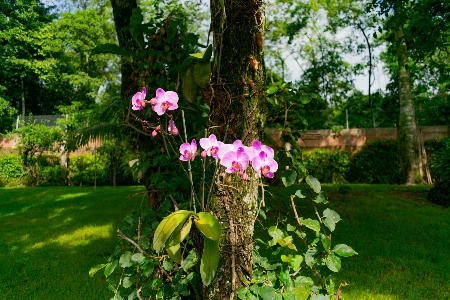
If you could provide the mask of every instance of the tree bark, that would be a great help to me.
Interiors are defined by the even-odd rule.
[[[224,143],[231,143],[238,138],[246,145],[250,145],[254,139],[261,139],[266,116],[265,74],[262,43],[264,26],[263,21],[262,1],[241,0],[237,1],[225,0],[225,13],[222,8],[219,0],[211,0],[212,27],[214,40],[214,66],[211,86],[203,91],[203,95],[210,108],[210,121],[220,128],[219,133]],[[227,174],[221,166],[215,181],[213,193],[207,208],[219,219],[224,229],[220,252],[220,261],[216,276],[211,285],[203,289],[203,299],[234,299],[237,289],[251,278],[254,223],[257,215],[258,184],[259,180],[255,172],[247,170],[250,178],[247,182],[243,181],[238,174]]]
[[[132,14],[132,10],[137,7],[136,0],[111,0],[111,3],[113,10],[114,21],[117,34],[118,41],[120,46],[124,47],[132,51],[135,51],[139,49],[138,45],[131,35],[130,31],[126,30],[122,31],[123,28],[129,25]],[[131,64],[123,62],[121,65],[121,95],[123,100],[131,96],[138,91],[137,81],[132,79],[133,69]]]
[[[394,37],[398,61],[399,79],[400,110],[399,117],[399,124],[397,136],[398,141],[400,164],[403,174],[404,183],[408,185],[416,184],[416,174],[421,174],[420,163],[420,149],[416,123],[415,118],[415,114],[411,90],[411,82],[408,64],[407,47],[402,28],[401,26],[397,26],[394,30]]]

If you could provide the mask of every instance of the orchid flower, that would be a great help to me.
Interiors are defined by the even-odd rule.
[[[247,168],[249,164],[249,158],[247,154],[245,152],[243,147],[239,147],[236,151],[232,151],[227,153],[220,162],[220,164],[226,167],[226,172],[228,173],[232,173],[239,172],[242,176]]]
[[[223,159],[226,154],[233,151],[235,152],[240,148],[244,149],[244,152],[248,153],[247,152],[248,147],[244,146],[241,140],[237,140],[232,143],[234,144],[224,144],[222,143],[219,148],[217,155],[219,159]]]
[[[183,143],[180,147],[179,150],[181,154],[180,158],[179,159],[183,161],[187,161],[191,160],[193,161],[195,157],[197,149],[197,144],[194,138],[191,143],[192,144],[187,143]]]
[[[169,132],[173,135],[178,135],[179,133],[179,131],[176,126],[173,120],[171,120],[173,119],[169,120],[168,131]]]
[[[267,155],[268,157],[273,158],[274,156],[274,151],[271,147],[261,144],[261,142],[257,140],[255,140],[252,142],[252,146],[247,148],[246,152],[248,155],[250,160],[253,160],[253,158],[257,157],[261,151],[264,151]]]
[[[144,109],[145,105],[146,105],[145,101],[146,93],[146,89],[147,88],[143,87],[141,92],[137,92],[132,98],[132,109],[135,110],[140,110]]]
[[[257,172],[259,177],[261,177],[261,174],[266,177],[269,178],[273,178],[274,176],[274,172],[276,172],[278,168],[278,164],[272,157],[268,156],[266,152],[262,151],[261,151],[258,156],[254,157],[252,161],[252,168]]]
[[[211,156],[216,159],[219,159],[218,154],[220,147],[225,144],[217,140],[216,135],[212,134],[207,138],[204,138],[200,139],[200,146],[205,150],[206,154],[205,156]]]
[[[165,92],[163,89],[159,88],[156,91],[156,101],[155,105],[152,105],[152,109],[160,116],[164,114],[167,110],[174,110],[178,108],[178,100],[179,98],[176,92],[170,91]]]

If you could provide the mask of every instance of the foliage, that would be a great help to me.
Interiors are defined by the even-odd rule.
[[[435,182],[445,181],[450,179],[450,138],[437,138],[436,140],[427,143],[427,148],[429,159],[429,164],[433,178],[434,178]]]
[[[109,180],[108,171],[107,167],[108,161],[107,157],[99,155],[86,154],[84,155],[72,156],[70,159],[69,167],[68,169],[70,173],[70,181],[71,185],[78,186],[90,186],[94,185],[94,180],[98,186],[107,184]]]
[[[58,164],[53,166],[39,167],[37,169],[37,176],[36,186],[62,186],[67,185],[69,173],[67,169]]]
[[[427,195],[427,199],[431,202],[444,207],[450,207],[450,180],[446,179],[438,182],[430,189]]]
[[[330,150],[326,149],[317,149],[312,151],[302,153],[302,159],[305,167],[319,179],[319,181],[326,183],[345,183],[346,179],[350,166],[350,161],[351,153],[346,150],[339,150],[331,152]]]
[[[0,156],[0,178],[8,179],[13,178],[19,178],[25,174],[22,165],[21,159],[19,155],[11,154],[7,155],[4,155]]]
[[[397,147],[397,141],[393,139],[375,139],[366,143],[359,152],[354,155],[350,164],[350,169],[348,173],[348,181],[356,183],[395,184],[401,183],[401,173],[398,156]]]

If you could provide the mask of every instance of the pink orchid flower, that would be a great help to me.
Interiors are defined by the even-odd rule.
[[[240,140],[237,140],[232,143],[234,144],[224,144],[220,145],[217,155],[219,159],[223,159],[225,155],[229,152],[235,152],[240,148],[244,149],[244,152],[247,152],[248,147],[244,146]]]
[[[273,158],[269,156],[263,151],[261,151],[258,156],[254,157],[252,161],[252,168],[257,172],[259,177],[261,177],[261,174],[266,177],[268,178],[272,178],[274,177],[274,173],[276,172],[278,168],[278,164]]]
[[[140,110],[144,109],[145,105],[146,105],[145,101],[146,93],[146,89],[147,88],[143,87],[141,92],[137,92],[132,98],[132,109],[135,110]]]
[[[173,119],[169,120],[168,131],[169,132],[173,135],[178,135],[179,133],[179,131],[176,126],[173,120],[171,120]]]
[[[226,167],[226,172],[228,173],[232,173],[239,172],[242,176],[247,168],[249,164],[249,160],[248,156],[245,152],[243,147],[239,147],[236,151],[232,151],[227,153],[220,162],[220,164]]]
[[[255,140],[252,142],[252,146],[247,148],[246,152],[248,155],[250,160],[252,161],[253,159],[254,158],[258,156],[261,151],[264,151],[267,155],[268,157],[273,158],[274,156],[274,150],[270,147],[266,145],[261,144],[261,142],[257,140]]]
[[[197,144],[194,138],[191,143],[192,144],[187,143],[183,143],[180,147],[179,150],[181,154],[180,158],[179,159],[183,161],[187,161],[191,160],[193,161],[195,157],[197,149]]]
[[[221,142],[217,140],[216,136],[212,133],[208,138],[204,138],[200,139],[200,145],[205,151],[207,156],[211,156],[216,159],[219,159],[218,154],[219,150],[222,145],[225,145]]]
[[[156,104],[152,106],[152,108],[159,116],[164,114],[167,110],[174,110],[178,108],[178,100],[179,98],[176,92],[170,91],[165,92],[162,88],[158,88],[156,92]]]

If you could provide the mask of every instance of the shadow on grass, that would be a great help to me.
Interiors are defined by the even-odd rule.
[[[328,193],[330,200],[329,207],[339,213],[342,219],[332,234],[332,244],[348,244],[358,252],[358,256],[342,259],[342,270],[335,276],[336,282],[346,282],[350,284],[343,289],[343,296],[348,299],[450,299],[450,250],[450,210],[428,203],[425,198],[428,187],[424,186],[411,187],[379,185],[349,185],[350,189],[346,195],[339,194],[336,186],[329,185],[323,187]],[[289,195],[294,194],[298,187],[287,188],[273,188],[275,198],[266,198],[266,202],[274,208],[268,215],[268,220],[263,223],[264,226],[269,226],[281,221],[286,216],[286,223],[297,225],[290,207]],[[296,198],[296,204],[299,216],[314,218],[314,210],[309,202]],[[256,234],[268,237],[260,225]],[[318,204],[318,209],[321,214],[326,207]]]
[[[89,269],[99,263],[104,263],[114,250],[117,239],[114,231],[120,226],[122,220],[127,214],[140,205],[142,196],[129,199],[125,199],[129,194],[142,191],[142,187],[100,187],[95,191],[90,187],[53,187],[49,188],[0,189],[0,254],[0,279],[2,292],[0,298],[5,299],[110,299],[111,293],[106,290],[103,276],[88,277]]]

